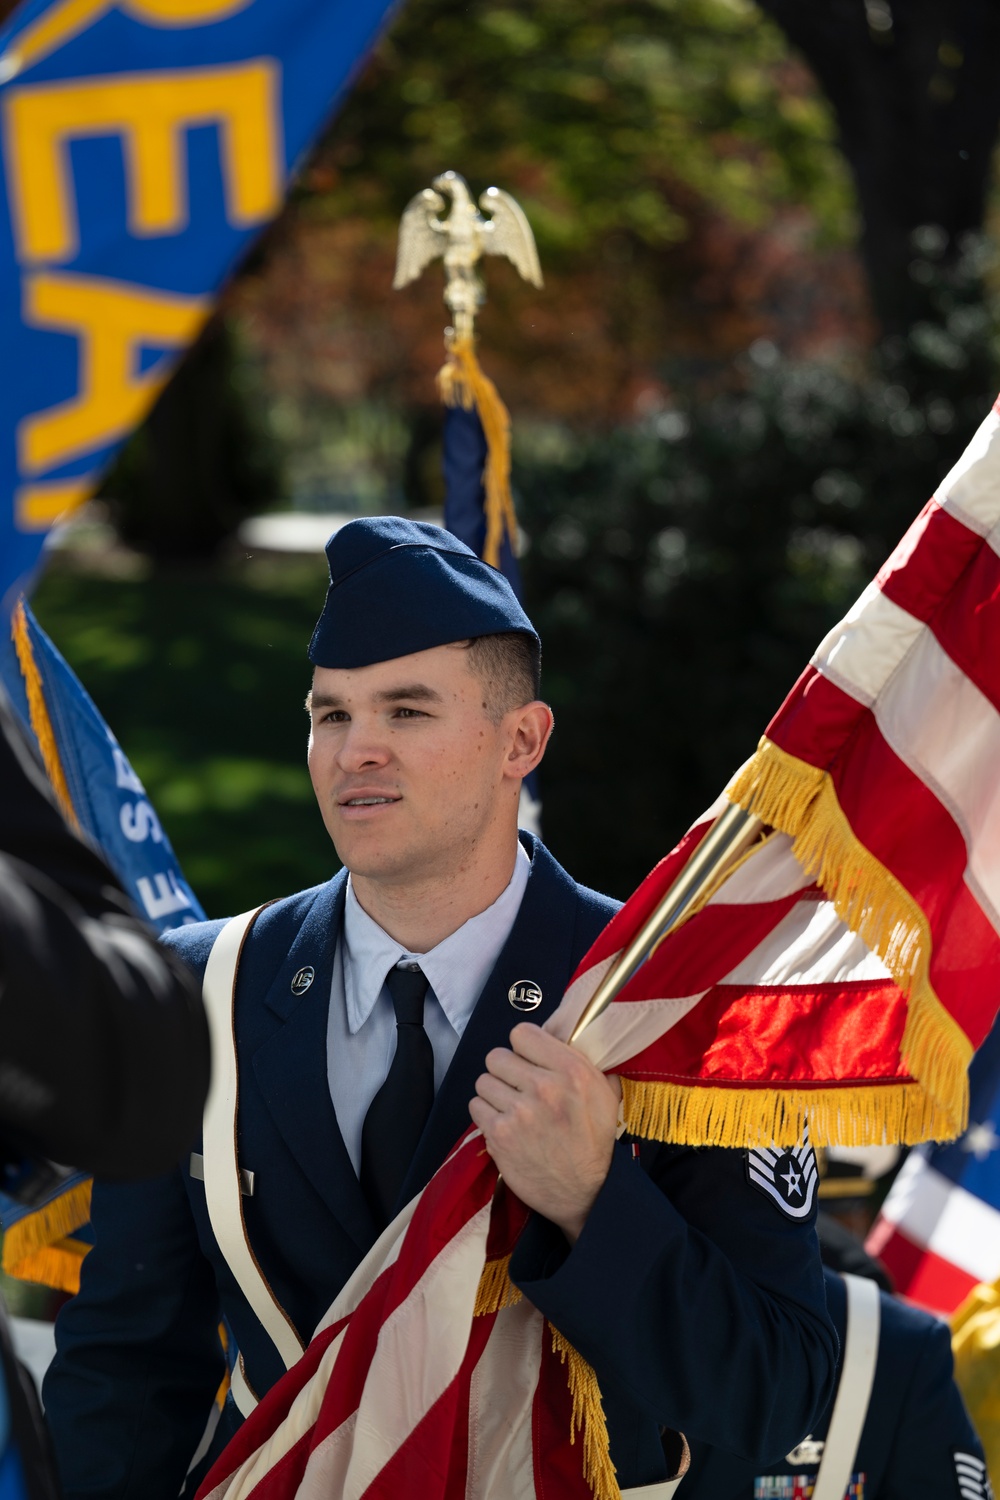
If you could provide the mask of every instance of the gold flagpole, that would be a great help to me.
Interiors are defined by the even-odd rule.
[[[601,1014],[659,945],[681,922],[703,906],[743,854],[756,842],[765,825],[761,819],[731,803],[719,817],[660,901],[654,911],[599,984],[577,1022],[569,1039],[572,1045],[589,1024]]]
[[[498,569],[505,534],[516,556],[518,530],[510,484],[510,416],[494,384],[482,371],[475,350],[474,319],[485,298],[485,287],[477,270],[484,255],[504,256],[511,261],[521,276],[540,289],[543,280],[533,235],[525,214],[512,195],[492,186],[479,197],[479,207],[491,216],[487,218],[477,209],[464,179],[452,170],[435,177],[433,186],[412,198],[401,218],[394,285],[397,290],[414,281],[434,258],[443,257],[446,279],[444,298],[454,323],[445,330],[446,362],[437,379],[444,404],[477,411],[486,441],[487,456],[482,478],[485,495],[486,533],[482,550],[483,561]],[[447,206],[451,202],[448,217],[440,217]]]

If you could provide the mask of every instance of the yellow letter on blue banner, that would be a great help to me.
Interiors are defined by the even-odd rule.
[[[25,0],[0,36],[0,117],[5,213],[0,220],[0,280],[4,358],[0,370],[0,593],[10,604],[10,586],[30,569],[50,524],[91,492],[122,440],[142,420],[181,353],[202,327],[221,282],[245,252],[251,236],[279,210],[291,171],[326,120],[338,93],[377,32],[388,0]]]

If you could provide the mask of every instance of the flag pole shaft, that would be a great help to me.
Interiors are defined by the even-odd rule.
[[[681,921],[703,905],[735,863],[757,839],[764,826],[760,818],[731,803],[716,821],[642,927],[599,984],[577,1022],[569,1039],[571,1044],[576,1041],[587,1025],[601,1014],[662,941]]]

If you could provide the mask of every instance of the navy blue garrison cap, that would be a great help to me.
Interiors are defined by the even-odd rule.
[[[326,547],[331,579],[325,604],[310,642],[309,659],[317,666],[354,669],[461,640],[498,633],[522,633],[539,638],[504,574],[481,561],[473,551],[449,532],[433,525],[390,516],[355,519],[332,536]]]

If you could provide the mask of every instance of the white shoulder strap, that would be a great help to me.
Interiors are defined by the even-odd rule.
[[[216,938],[205,969],[203,992],[212,1045],[212,1070],[203,1128],[204,1182],[207,1207],[212,1228],[221,1252],[246,1299],[278,1351],[287,1369],[299,1359],[303,1346],[292,1323],[277,1300],[258,1263],[246,1234],[237,1148],[238,1071],[233,1018],[237,968],[245,939],[261,907],[231,919]],[[233,1395],[244,1416],[256,1402],[240,1366],[233,1380]]]
[[[842,1278],[846,1286],[847,1300],[846,1334],[836,1399],[812,1500],[843,1500],[852,1474],[872,1391],[879,1341],[880,1308],[878,1286],[869,1279],[846,1274]]]

